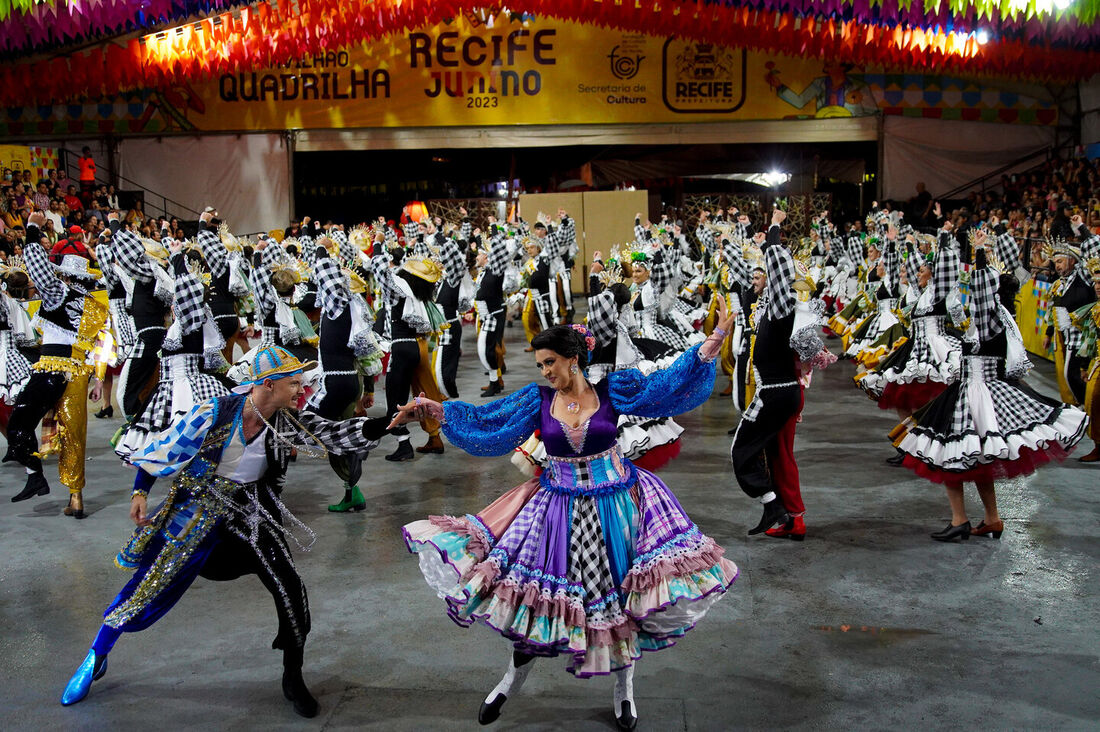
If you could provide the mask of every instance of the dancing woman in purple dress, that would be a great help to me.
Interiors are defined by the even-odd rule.
[[[548,454],[548,465],[541,475],[509,491],[481,512],[460,517],[438,516],[408,524],[403,530],[408,547],[418,556],[426,581],[446,603],[449,617],[464,627],[479,619],[515,644],[507,673],[482,704],[478,720],[485,725],[497,719],[505,700],[519,691],[535,656],[570,655],[569,671],[580,678],[616,673],[614,713],[621,728],[632,729],[638,720],[632,692],[633,663],[646,651],[662,650],[689,631],[738,576],[737,566],[723,557],[723,549],[695,526],[668,487],[656,475],[632,465],[616,444],[619,414],[658,418],[675,416],[701,405],[713,391],[715,360],[731,319],[722,307],[718,326],[708,341],[689,349],[668,368],[645,376],[638,370],[615,371],[594,386],[583,375],[594,340],[583,326],[556,326],[543,331],[532,342],[536,363],[549,385],[532,384],[504,398],[477,407],[457,400],[441,404],[419,397],[401,408],[394,422],[411,421],[424,411],[439,418],[450,442],[474,455],[507,455],[538,428]]]

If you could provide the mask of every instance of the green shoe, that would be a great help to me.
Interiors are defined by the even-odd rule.
[[[333,512],[363,511],[367,505],[365,499],[358,486],[353,486],[350,490],[345,490],[345,494],[343,499],[340,503],[328,506],[328,511]]]

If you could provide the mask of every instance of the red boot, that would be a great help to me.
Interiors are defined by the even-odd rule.
[[[777,538],[787,538],[798,541],[804,540],[806,533],[806,528],[803,516],[792,516],[789,521],[782,526],[772,528],[765,531],[765,535]]]

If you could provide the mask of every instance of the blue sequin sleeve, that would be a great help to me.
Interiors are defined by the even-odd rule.
[[[460,401],[448,401],[443,403],[444,417],[443,432],[452,444],[475,456],[499,456],[509,453],[521,444],[538,428],[540,412],[540,393],[537,385],[533,383],[503,398],[481,405],[476,406]]]
[[[608,384],[612,405],[621,414],[653,418],[671,417],[690,411],[705,402],[712,393],[716,371],[715,360],[705,364],[698,355],[699,344],[690,348],[666,368],[655,371],[648,376],[636,369],[627,369],[613,372],[608,375]]]

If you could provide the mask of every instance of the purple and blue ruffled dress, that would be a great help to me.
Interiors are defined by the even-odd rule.
[[[545,656],[572,653],[569,671],[582,678],[628,667],[645,651],[663,650],[692,628],[737,577],[737,567],[723,557],[724,550],[694,525],[668,487],[655,475],[630,463],[616,443],[619,414],[658,418],[690,411],[711,396],[715,372],[714,362],[703,362],[695,345],[666,369],[647,375],[633,369],[613,372],[595,387],[600,407],[586,423],[575,430],[550,414],[555,391],[534,383],[504,398],[478,407],[459,401],[445,402],[443,430],[452,443],[473,455],[507,455],[539,428],[549,462],[542,475],[516,487],[479,513],[462,517],[436,516],[404,526],[404,536],[430,586],[446,601],[448,615],[463,627],[480,620],[510,640],[523,652]]]

